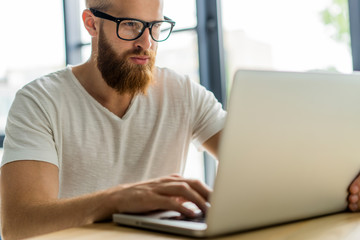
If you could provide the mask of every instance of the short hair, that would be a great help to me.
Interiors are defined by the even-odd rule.
[[[93,8],[99,10],[107,10],[110,6],[110,0],[87,0],[85,1],[86,3],[86,7],[89,8]]]

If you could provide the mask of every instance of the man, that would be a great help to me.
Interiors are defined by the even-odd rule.
[[[225,118],[225,113],[211,94],[193,82],[166,69],[158,69],[153,66],[158,41],[166,39],[167,35],[160,37],[159,24],[163,19],[161,0],[87,0],[87,8],[83,14],[84,25],[92,37],[92,55],[86,63],[54,73],[36,80],[19,91],[9,114],[1,176],[2,220],[2,234],[5,239],[19,239],[109,218],[113,212],[143,212],[160,209],[173,209],[191,217],[194,213],[181,204],[185,201],[192,201],[206,213],[206,202],[211,191],[199,181],[185,179],[172,173],[181,173],[190,140],[194,139],[216,157],[220,132]],[[349,208],[357,210],[359,185],[358,180],[352,185]],[[118,23],[112,16],[127,18]],[[153,22],[150,26],[140,21]],[[171,20],[162,24],[169,26]]]
[[[19,91],[10,111],[7,124],[1,173],[1,199],[2,236],[6,239],[18,239],[107,219],[115,212],[128,212],[135,213],[163,209],[175,210],[190,217],[195,214],[182,203],[192,201],[205,213],[207,208],[206,203],[211,190],[199,181],[186,179],[181,177],[190,141],[194,142],[216,156],[219,138],[226,114],[212,94],[199,85],[169,70],[154,67],[155,56],[158,45],[157,41],[166,40],[172,29],[173,22],[165,19],[162,13],[163,0],[87,0],[87,7],[82,16],[84,24],[92,39],[92,53],[90,59],[82,65],[67,68],[40,78],[32,82]]]

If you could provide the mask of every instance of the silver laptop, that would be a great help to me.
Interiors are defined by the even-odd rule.
[[[226,124],[221,140],[218,171],[210,201],[211,205],[204,223],[165,219],[177,212],[158,213],[147,215],[113,214],[113,221],[119,224],[126,225],[198,237],[207,237],[259,228],[344,211],[347,207],[348,186],[360,171],[360,75],[353,74],[307,73],[256,71],[239,70],[235,76],[231,93]]]

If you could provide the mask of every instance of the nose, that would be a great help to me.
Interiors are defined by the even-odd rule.
[[[150,35],[150,29],[148,28],[146,28],[140,38],[139,38],[135,40],[135,44],[137,48],[142,48],[140,49],[146,50],[150,49],[152,45],[152,41],[153,41]]]

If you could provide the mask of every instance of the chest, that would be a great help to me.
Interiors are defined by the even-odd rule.
[[[139,98],[133,103],[128,110],[123,119],[120,118],[102,106],[80,102],[77,106],[70,107],[61,115],[60,124],[62,134],[59,138],[61,154],[63,164],[74,161],[80,168],[84,168],[89,165],[100,168],[104,166],[110,168],[116,165],[119,166],[123,164],[130,166],[144,165],[144,162],[148,162],[150,157],[156,161],[162,158],[168,157],[170,149],[173,156],[174,154],[181,155],[184,149],[183,145],[191,140],[192,131],[189,113],[187,107],[177,101],[169,101],[143,98]]]

